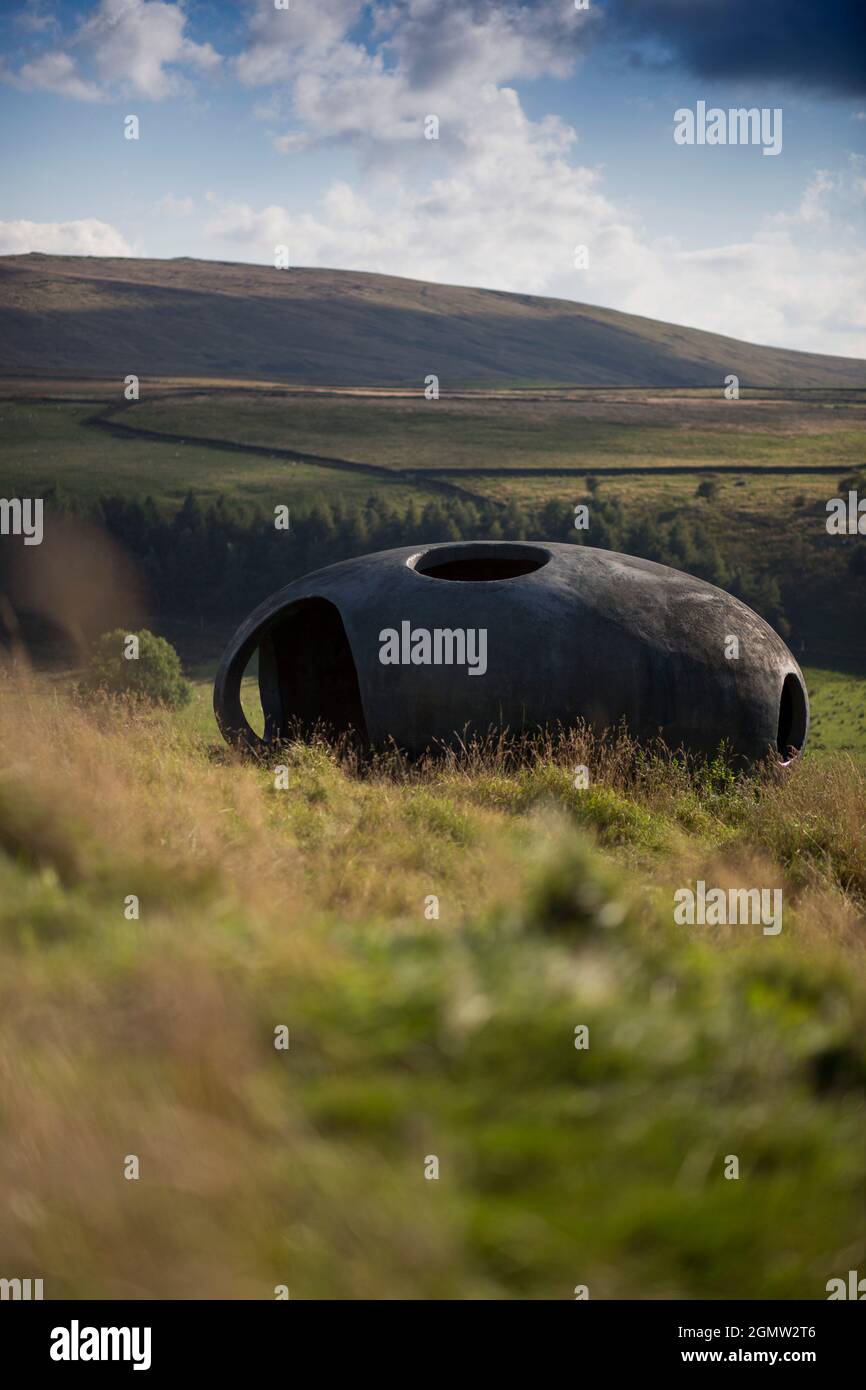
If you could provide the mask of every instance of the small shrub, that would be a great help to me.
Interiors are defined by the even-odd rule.
[[[113,695],[127,695],[145,702],[178,708],[187,704],[191,697],[191,686],[183,677],[180,658],[169,642],[145,629],[133,634],[118,629],[104,634],[93,643],[86,673],[79,686],[82,694],[102,692]],[[128,655],[133,637],[138,640],[138,657]]]

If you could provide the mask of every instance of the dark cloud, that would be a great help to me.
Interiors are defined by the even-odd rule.
[[[622,40],[649,61],[668,61],[706,79],[763,80],[840,96],[866,95],[866,0],[603,0],[607,39]]]

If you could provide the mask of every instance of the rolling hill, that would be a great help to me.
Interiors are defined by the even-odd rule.
[[[866,387],[866,361],[762,347],[713,334],[565,300],[436,284],[362,272],[301,268],[288,270],[190,259],[157,260],[28,255],[0,257],[0,373],[10,376],[95,376],[133,373],[167,376],[262,378],[311,385],[414,385],[434,372],[444,385],[541,383],[659,387],[720,386],[728,373],[736,373],[744,387]]]

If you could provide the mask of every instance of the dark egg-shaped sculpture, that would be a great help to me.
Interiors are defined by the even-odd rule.
[[[808,727],[808,702],[802,672],[787,646],[769,625],[740,601],[707,582],[654,562],[576,544],[471,542],[399,548],[341,562],[292,582],[261,604],[235,632],[215,676],[214,710],[226,739],[260,752],[283,736],[321,724],[340,734],[351,729],[368,745],[395,744],[410,755],[492,729],[521,731],[584,721],[598,732],[624,725],[639,740],[661,739],[672,748],[711,756],[723,742],[738,760],[752,764],[770,754],[787,763],[803,751]],[[256,651],[264,736],[254,733],[241,707],[241,680]]]

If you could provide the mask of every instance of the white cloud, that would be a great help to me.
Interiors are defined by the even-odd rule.
[[[16,85],[28,90],[39,89],[82,100],[91,101],[99,100],[101,95],[99,87],[81,76],[73,59],[63,51],[53,51],[43,55],[31,63],[26,63],[11,79]]]
[[[298,59],[302,53],[309,60],[323,57],[342,44],[343,35],[359,20],[364,7],[361,0],[332,0],[326,5],[319,0],[293,0],[288,10],[275,10],[272,0],[261,0],[251,14],[248,44],[236,60],[236,70],[242,82],[249,86],[262,86],[298,76]]]
[[[82,100],[95,100],[118,91],[128,91],[157,101],[184,89],[183,69],[211,71],[222,62],[210,43],[198,44],[186,36],[187,15],[182,0],[170,4],[160,0],[100,0],[90,15],[83,20],[67,46],[80,56],[76,57],[63,49],[40,55],[14,72],[4,68],[3,79],[23,88],[37,88]],[[98,81],[82,74],[81,68],[95,73]],[[29,27],[40,11],[33,11]]]
[[[131,256],[133,252],[125,238],[111,225],[95,219],[83,219],[59,223],[37,223],[29,221],[0,222],[0,254],[11,255],[38,252],[49,254],[119,257]]]
[[[827,225],[831,219],[827,206],[827,195],[832,193],[838,186],[838,181],[829,170],[817,170],[808,184],[800,203],[798,216],[804,223]]]
[[[292,263],[343,266],[520,292],[590,298],[590,285],[615,297],[653,269],[654,258],[635,229],[604,193],[600,171],[569,162],[575,134],[554,116],[535,123],[526,117],[514,90],[487,85],[466,108],[461,157],[440,168],[434,142],[426,142],[417,129],[410,155],[416,171],[429,158],[434,174],[412,179],[403,165],[377,172],[362,192],[345,181],[334,182],[315,209],[298,215],[277,204],[258,209],[242,202],[221,205],[205,226],[206,235],[244,248],[252,260],[270,261],[274,245],[288,243]],[[591,246],[591,279],[573,267],[576,245]]]
[[[398,4],[377,2],[369,6],[375,41],[389,55],[389,72],[399,72],[399,81],[416,93],[442,89],[444,83],[515,80],[549,74],[568,76],[575,56],[601,17],[591,11],[577,12],[568,0],[538,6],[533,0],[404,0]],[[251,13],[247,45],[235,63],[242,82],[254,87],[297,78],[311,67],[336,74],[349,64],[349,49],[374,64],[378,61],[350,37],[366,6],[359,0],[291,0],[290,10],[275,11],[272,0],[259,0]]]
[[[409,0],[399,5],[373,4],[372,18],[378,46],[374,51],[350,38],[365,6],[357,0],[335,0],[324,9],[313,0],[294,0],[289,11],[275,11],[269,1],[261,0],[252,14],[248,45],[234,63],[241,81],[250,86],[287,85],[294,123],[306,129],[311,140],[349,142],[378,161],[388,158],[387,145],[415,140],[426,114],[437,114],[443,125],[443,140],[459,148],[481,89],[546,74],[568,77],[581,48],[581,37],[593,27],[596,16],[567,7],[487,0]],[[290,131],[285,148],[289,153],[297,147]]]
[[[448,84],[512,81],[548,75],[569,77],[577,54],[584,50],[600,17],[596,11],[576,12],[573,5],[521,3],[517,0],[477,0],[469,6],[464,0],[411,0],[402,8],[381,7],[381,26],[413,90],[434,90]]]
[[[37,33],[57,28],[57,19],[46,7],[44,0],[24,0],[24,7],[15,15],[16,23],[26,30]]]
[[[127,84],[138,93],[152,99],[162,99],[178,89],[178,75],[166,69],[186,66],[208,71],[219,65],[220,57],[209,43],[197,44],[185,36],[186,14],[182,4],[169,4],[159,0],[101,0],[100,7],[84,22],[78,39],[88,52],[103,81],[110,84]]]
[[[157,202],[155,206],[158,213],[174,217],[187,217],[191,215],[195,206],[194,200],[190,197],[176,197],[171,193],[169,193]]]
[[[866,270],[859,252],[852,246],[825,246],[787,231],[774,232],[759,228],[749,242],[695,251],[679,249],[658,263],[652,281],[631,287],[621,308],[755,342],[846,356],[866,356]]]
[[[307,132],[294,130],[274,138],[273,145],[279,152],[287,154],[295,153],[308,147],[311,143],[311,137]]]

